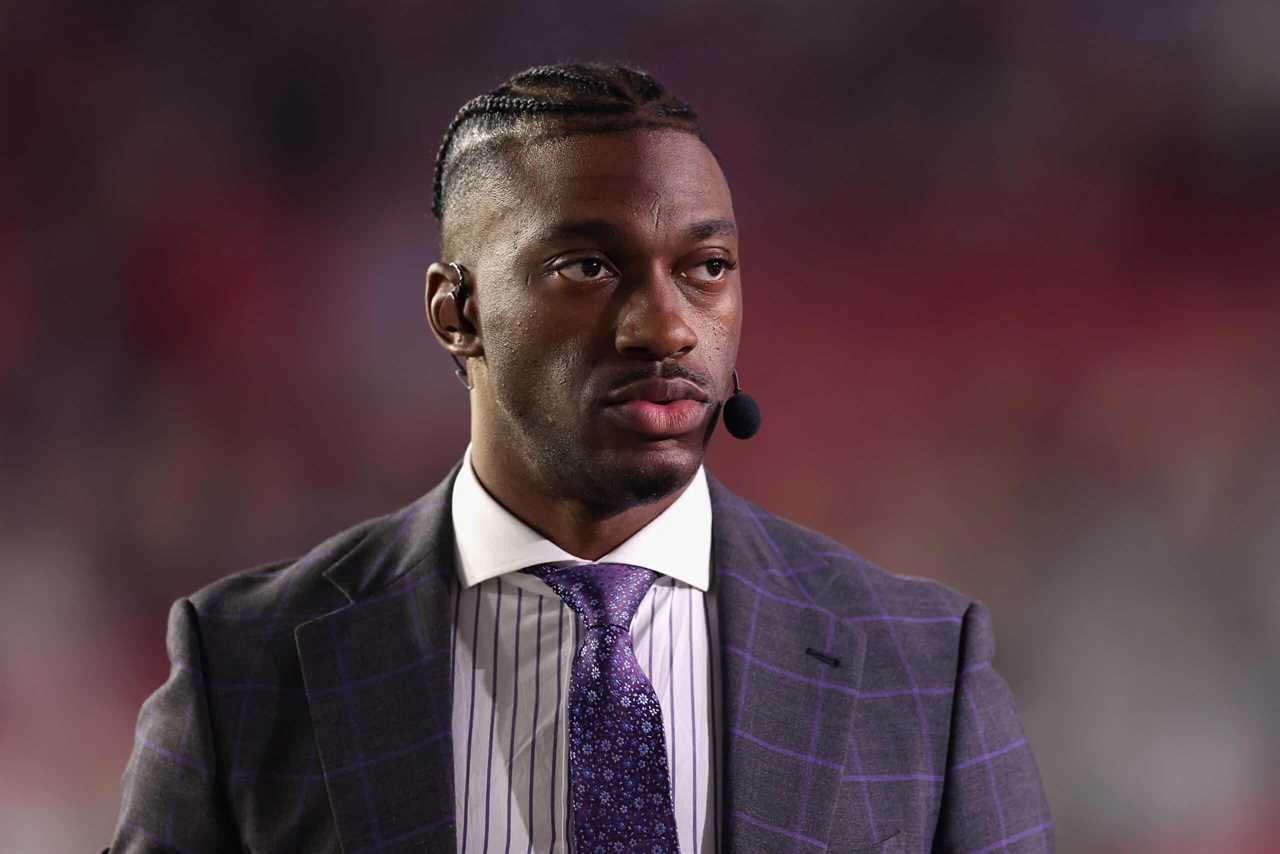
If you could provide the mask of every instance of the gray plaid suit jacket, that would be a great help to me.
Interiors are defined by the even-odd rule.
[[[442,483],[410,506],[340,533],[301,558],[230,576],[173,605],[167,634],[172,675],[143,705],[128,768],[113,852],[454,852],[456,848],[452,762],[450,647],[456,570],[449,500],[456,467]],[[1051,825],[1039,777],[1006,684],[992,668],[993,636],[985,608],[934,582],[895,576],[866,563],[830,539],[762,511],[709,477],[713,510],[712,589],[717,601],[722,665],[720,844],[725,852],[1052,852]]]

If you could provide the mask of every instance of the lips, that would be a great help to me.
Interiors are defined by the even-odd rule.
[[[688,380],[676,378],[672,379],[651,377],[629,383],[609,393],[604,399],[605,404],[616,404],[631,401],[645,401],[662,404],[680,400],[708,401],[707,395],[699,386]]]
[[[698,427],[703,419],[707,405],[708,396],[698,385],[683,379],[646,378],[626,385],[605,396],[604,401],[606,414],[627,429],[652,439],[673,438],[686,434]]]

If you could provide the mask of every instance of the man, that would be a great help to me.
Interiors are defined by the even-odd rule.
[[[427,320],[470,391],[472,443],[446,479],[413,505],[339,534],[300,559],[229,577],[174,605],[168,635],[173,674],[142,709],[114,851],[921,851],[1050,851],[1054,843],[1038,774],[1006,685],[992,669],[993,637],[985,608],[933,582],[889,575],[826,538],[773,516],[732,494],[701,468],[705,448],[733,390],[742,311],[738,239],[729,189],[691,109],[647,75],[624,67],[567,65],[530,69],[461,108],[438,153],[434,188],[443,259],[427,270]]]

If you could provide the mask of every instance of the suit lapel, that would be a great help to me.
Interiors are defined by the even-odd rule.
[[[831,576],[826,561],[775,519],[737,496],[709,477],[713,509],[712,565],[721,650],[723,791],[721,814],[725,850],[776,850],[787,840],[826,846],[849,741],[866,642],[862,631],[837,619],[838,607],[822,598]],[[806,652],[806,647],[828,658],[827,662]]]
[[[435,490],[400,512],[373,523],[363,539],[324,574],[351,600],[347,606],[297,627],[295,637],[328,794],[343,849],[347,853],[429,841],[443,850],[454,850],[453,747],[451,733],[451,644],[456,568],[448,501],[456,468]]]

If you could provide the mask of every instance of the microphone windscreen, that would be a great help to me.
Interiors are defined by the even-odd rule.
[[[726,428],[730,434],[739,439],[749,439],[758,432],[762,420],[759,406],[752,397],[739,391],[728,398],[723,408],[723,420]]]

